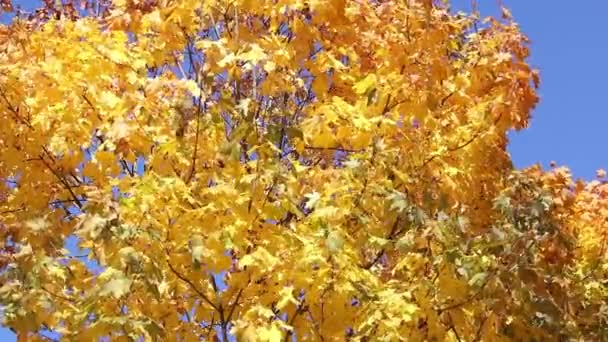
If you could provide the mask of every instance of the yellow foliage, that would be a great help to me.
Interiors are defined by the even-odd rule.
[[[506,148],[508,130],[525,128],[537,99],[538,73],[527,64],[528,42],[506,10],[503,20],[480,20],[473,15],[452,13],[447,5],[424,0],[406,1],[283,0],[277,1],[107,0],[108,6],[85,0],[80,14],[69,1],[47,6],[36,18],[15,18],[10,25],[0,27],[0,267],[0,300],[5,325],[15,330],[23,341],[41,339],[45,328],[68,340],[197,340],[282,341],[385,340],[506,341],[534,337],[538,340],[606,340],[608,190],[603,169],[593,183],[574,182],[565,168],[513,170]]]

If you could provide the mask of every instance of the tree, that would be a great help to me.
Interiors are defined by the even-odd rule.
[[[447,4],[428,0],[384,1],[304,0],[283,1],[95,0],[51,2],[32,13],[18,12],[10,25],[0,27],[0,268],[0,296],[5,324],[26,340],[62,339],[71,340],[237,340],[241,341],[420,340],[492,341],[513,340],[603,340],[608,338],[606,234],[608,227],[608,190],[602,170],[594,182],[573,181],[566,168],[515,170],[506,151],[508,130],[525,128],[537,99],[538,73],[527,64],[528,42],[505,8],[501,19],[453,12]],[[4,0],[2,9],[15,10]]]

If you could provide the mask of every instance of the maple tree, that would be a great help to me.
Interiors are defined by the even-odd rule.
[[[423,0],[391,1],[299,0],[95,0],[47,2],[31,14],[3,1],[3,11],[17,11],[11,23],[0,27],[0,298],[4,323],[25,340],[65,339],[83,341],[100,339],[189,341],[198,339],[251,341],[410,340],[494,341],[525,340],[603,340],[608,338],[608,265],[605,245],[608,226],[608,187],[600,170],[597,182],[574,181],[566,168],[515,170],[506,151],[508,130],[525,128],[537,100],[538,73],[527,64],[528,42],[505,8],[501,19],[451,11],[448,4]]]

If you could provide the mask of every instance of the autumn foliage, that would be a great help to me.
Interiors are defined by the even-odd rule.
[[[495,341],[608,340],[608,273],[606,243],[608,228],[608,186],[601,181],[574,181],[566,168],[515,170],[506,151],[508,131],[525,128],[537,100],[538,73],[527,64],[528,42],[507,10],[497,19],[455,12],[445,2],[341,0],[160,0],[68,1],[45,1],[35,12],[20,11],[6,0],[1,3],[4,11],[16,11],[11,23],[0,27],[0,299],[4,321],[23,341],[51,338],[73,341],[117,340],[174,341],[218,340],[259,341]]]

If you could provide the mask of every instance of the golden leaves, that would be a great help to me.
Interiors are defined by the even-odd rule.
[[[127,294],[129,291],[132,281],[126,277],[123,273],[110,267],[105,270],[98,278],[100,282],[104,283],[99,294],[101,297],[110,295],[116,298],[119,298]]]
[[[33,334],[43,325],[72,339],[94,339],[104,336],[156,339],[173,337],[187,340],[218,336],[243,340],[367,339],[507,339],[502,332],[513,328],[520,335],[556,336],[555,317],[573,322],[564,306],[585,308],[586,324],[597,324],[604,317],[593,309],[603,300],[600,283],[605,277],[605,218],[607,214],[605,172],[598,172],[599,181],[575,186],[564,169],[546,173],[534,169],[508,178],[512,170],[506,148],[506,131],[525,127],[535,102],[538,74],[526,64],[526,39],[512,23],[488,22],[471,33],[476,17],[451,14],[446,7],[427,1],[385,2],[312,1],[214,1],[116,1],[103,20],[96,17],[52,21],[26,29],[17,22],[2,32],[0,119],[0,177],[4,183],[0,196],[3,285],[0,298],[11,326]],[[594,333],[569,327],[568,337],[603,339]],[[544,305],[531,304],[530,298],[542,298]],[[41,300],[33,300],[26,292],[32,290]]]
[[[372,74],[369,74],[362,80],[356,83],[353,88],[358,95],[362,95],[367,93],[375,87],[376,85],[377,80],[376,79],[376,75]]]
[[[250,267],[252,266],[260,268],[265,271],[271,271],[275,265],[279,262],[279,259],[269,253],[269,251],[263,247],[258,247],[253,253],[243,256],[239,261],[239,266],[244,267]]]

